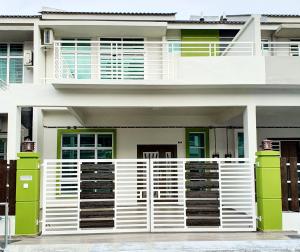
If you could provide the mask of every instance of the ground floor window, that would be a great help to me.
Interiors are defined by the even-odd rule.
[[[0,160],[5,160],[6,158],[6,157],[7,141],[6,136],[1,136],[0,134]]]
[[[244,134],[242,130],[236,130],[235,133],[235,149],[236,157],[240,158],[244,158],[245,157],[244,148]]]
[[[186,129],[186,156],[190,158],[204,158],[209,157],[209,129],[203,128],[190,128]]]
[[[114,146],[115,136],[114,131],[107,131],[71,130],[59,130],[58,135],[58,157],[61,157],[63,159],[112,159],[115,155],[114,150],[115,144]]]

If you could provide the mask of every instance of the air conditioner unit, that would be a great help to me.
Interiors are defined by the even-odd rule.
[[[44,29],[44,45],[53,45],[54,38],[54,34],[52,29]]]
[[[32,66],[33,64],[33,52],[30,50],[24,50],[24,66]]]

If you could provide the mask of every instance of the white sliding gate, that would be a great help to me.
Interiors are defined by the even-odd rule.
[[[256,230],[254,188],[254,168],[248,159],[124,159],[98,160],[68,160],[45,160],[43,166],[43,209],[42,230],[43,234],[69,234],[92,233],[138,232],[222,231],[252,231]]]

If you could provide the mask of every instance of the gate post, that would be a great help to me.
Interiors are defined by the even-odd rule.
[[[267,231],[282,230],[282,213],[281,190],[280,160],[280,153],[277,151],[260,151],[256,153],[256,184],[258,219],[258,229],[263,231]]]
[[[39,154],[31,152],[22,152],[18,153],[17,168],[16,191],[16,220],[15,229],[16,235],[37,235],[39,232],[39,212],[40,206],[39,202],[40,196],[40,185]]]

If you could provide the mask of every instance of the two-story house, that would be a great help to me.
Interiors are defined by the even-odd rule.
[[[177,20],[174,13],[129,13],[73,12],[45,9],[39,15],[27,16],[0,16],[0,159],[15,160],[25,137],[32,138],[44,162],[43,201],[43,233],[63,233],[125,231],[208,231],[252,231],[256,229],[256,218],[254,190],[254,170],[255,154],[263,139],[273,139],[273,149],[281,151],[281,157],[300,157],[300,71],[300,16],[288,15],[230,15],[222,17],[194,17],[189,20]],[[78,168],[84,175],[89,168],[90,163],[113,165],[114,175],[105,174],[110,183],[97,187],[91,187],[89,183],[100,178],[78,175]],[[289,230],[293,224],[287,212],[284,221],[284,229]],[[208,161],[208,172],[204,172],[196,165]],[[62,197],[54,196],[58,189]],[[219,169],[214,171],[216,161]]]

